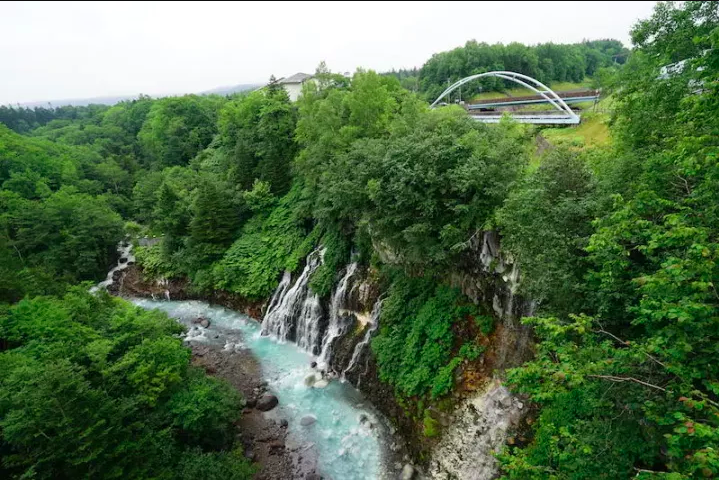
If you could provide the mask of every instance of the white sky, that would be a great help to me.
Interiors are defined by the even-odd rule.
[[[629,45],[628,31],[637,19],[649,17],[655,2],[472,2],[283,3],[227,2],[0,2],[0,104],[143,93],[152,95],[174,93],[197,92],[221,86],[265,82],[270,75],[287,76],[299,71],[311,73],[322,59],[333,72],[354,71],[358,66],[383,71],[393,68],[420,66],[434,53],[450,49],[473,39],[490,43],[516,41],[529,44],[551,41],[558,43],[576,42],[585,39],[616,38]]]

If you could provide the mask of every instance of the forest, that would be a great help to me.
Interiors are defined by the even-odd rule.
[[[600,79],[611,74],[626,62],[629,51],[617,40],[605,39],[572,44],[557,44],[549,43],[530,46],[518,43],[492,45],[474,40],[468,41],[464,47],[459,47],[449,51],[435,54],[419,69],[409,69],[387,72],[387,74],[398,78],[403,86],[411,91],[420,92],[428,101],[433,101],[451,84],[467,76],[492,71],[511,71],[530,76],[546,84],[562,82],[572,82],[579,83],[588,78]],[[471,83],[463,88],[464,98],[470,98],[475,94],[483,92],[501,90],[509,85],[506,81],[495,78],[487,78]]]
[[[491,306],[474,304],[449,282],[477,232],[495,230],[522,270],[521,294],[540,305],[533,317],[522,319],[535,330],[534,359],[505,373],[505,383],[531,403],[536,418],[527,428],[527,440],[498,451],[501,479],[655,479],[719,477],[719,160],[719,8],[716,2],[661,3],[631,30],[632,51],[611,39],[571,45],[490,45],[474,42],[433,56],[419,70],[382,73],[359,69],[351,79],[333,73],[322,63],[295,104],[277,83],[252,93],[139,99],[110,106],[0,109],[0,475],[4,478],[251,478],[255,469],[233,442],[232,426],[244,401],[232,388],[190,365],[190,352],[176,336],[183,328],[161,313],[144,311],[106,293],[88,293],[116,260],[116,245],[127,236],[158,236],[159,244],[136,248],[137,260],[147,278],[186,278],[197,296],[220,290],[248,299],[267,300],[285,270],[297,271],[307,254],[321,244],[327,252],[311,279],[310,288],[321,296],[329,296],[341,267],[352,258],[376,271],[386,297],[378,331],[371,343],[380,379],[403,405],[431,405],[453,397],[459,364],[480,359],[484,346],[461,334],[467,324],[489,337],[494,327]],[[597,146],[558,143],[540,153],[535,145],[543,130],[506,119],[496,126],[475,122],[457,105],[430,110],[427,101],[462,76],[494,69],[514,70],[547,82],[598,80],[611,101],[608,144]],[[661,67],[686,59],[674,75],[660,76]],[[478,82],[476,92],[503,86]]]

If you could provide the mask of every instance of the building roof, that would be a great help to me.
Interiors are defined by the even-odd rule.
[[[307,80],[313,77],[313,75],[302,73],[297,73],[291,76],[281,79],[277,82],[280,84],[291,84],[302,83]]]

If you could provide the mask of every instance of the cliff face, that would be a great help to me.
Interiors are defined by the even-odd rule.
[[[460,262],[460,267],[450,275],[449,282],[460,290],[476,304],[490,306],[495,316],[498,329],[492,341],[493,367],[500,373],[509,368],[518,366],[533,357],[532,344],[532,331],[530,327],[521,324],[521,318],[533,315],[536,308],[536,302],[524,298],[517,293],[521,279],[519,267],[510,256],[501,252],[498,233],[488,230],[471,238],[469,248],[464,254]]]
[[[149,297],[159,299],[184,300],[201,300],[220,305],[244,313],[252,318],[258,319],[262,317],[265,301],[252,301],[230,293],[220,290],[205,294],[192,294],[188,288],[189,282],[185,278],[171,279],[163,279],[149,280],[144,278],[141,267],[133,264],[123,271],[118,277],[113,284],[107,287],[109,293],[124,297]]]
[[[359,366],[345,373],[344,377],[363,392],[381,412],[393,421],[415,461],[425,466],[427,475],[439,479],[491,479],[497,474],[494,453],[504,445],[510,433],[517,428],[526,410],[526,406],[502,385],[501,379],[506,369],[518,366],[532,357],[532,329],[521,324],[521,318],[533,314],[537,304],[518,295],[520,269],[512,258],[502,253],[498,234],[491,232],[480,232],[472,238],[456,269],[447,278],[448,283],[458,288],[475,303],[492,312],[495,318],[495,331],[486,341],[484,355],[475,362],[466,362],[459,367],[457,376],[458,386],[450,398],[442,402],[441,408],[430,407],[432,417],[440,427],[441,436],[430,438],[425,436],[421,412],[398,404],[392,387],[379,381],[376,362],[368,347]],[[338,372],[345,372],[353,350],[364,336],[369,327],[359,320],[369,312],[371,302],[367,299],[348,303],[346,312],[352,325],[338,343],[331,367]],[[392,264],[398,257],[376,245],[384,261]],[[371,284],[371,280],[360,280],[362,285]]]

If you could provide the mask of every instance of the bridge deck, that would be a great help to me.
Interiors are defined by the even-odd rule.
[[[516,113],[509,115],[514,121],[521,123],[527,123],[545,125],[575,125],[579,124],[581,120],[579,115],[574,116],[570,116],[557,111],[546,112]],[[503,116],[502,114],[494,112],[477,112],[475,113],[470,113],[470,117],[477,121],[484,123],[499,123]]]

